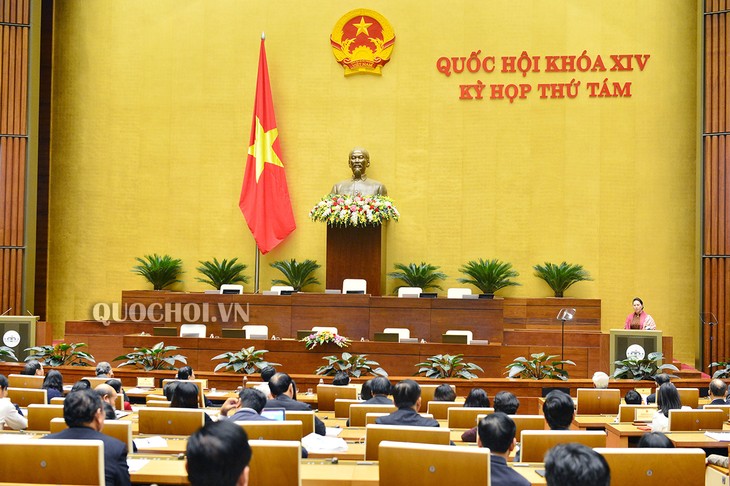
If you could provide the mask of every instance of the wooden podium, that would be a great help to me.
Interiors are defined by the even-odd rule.
[[[386,227],[383,225],[375,227],[335,227],[327,226],[326,289],[342,289],[343,280],[347,278],[360,278],[367,280],[367,294],[380,296],[385,290],[385,276],[383,269],[385,265],[386,249],[385,239]]]

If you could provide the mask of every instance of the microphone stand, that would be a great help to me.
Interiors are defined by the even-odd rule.
[[[561,361],[565,360],[564,356],[565,332],[565,322],[573,320],[576,310],[573,308],[562,308],[558,313],[556,319],[561,321]],[[564,363],[561,363],[561,370],[564,370]]]
[[[707,325],[709,328],[707,332],[709,336],[709,343],[710,365],[715,362],[714,355],[714,338],[713,334],[712,327],[718,325],[718,320],[714,313],[710,312],[706,313],[700,313],[700,319],[703,325]],[[712,372],[712,367],[711,365],[709,371]]]

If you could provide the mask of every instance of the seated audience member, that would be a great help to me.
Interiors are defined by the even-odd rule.
[[[115,377],[111,366],[109,362],[102,361],[97,364],[95,370],[97,378],[98,377],[111,378]]]
[[[545,477],[548,486],[610,486],[610,469],[604,457],[587,446],[576,443],[566,443],[557,445],[548,451],[545,458]]]
[[[345,372],[341,371],[338,371],[333,378],[332,385],[339,386],[345,386],[349,384],[350,383],[350,379],[349,375]]]
[[[370,400],[373,396],[371,388],[371,385],[372,379],[368,380],[362,384],[360,394],[360,399],[364,401]]]
[[[567,394],[558,390],[553,390],[546,395],[543,407],[543,414],[551,430],[568,430],[573,420],[575,411],[574,403],[571,397]]]
[[[50,402],[52,398],[61,397],[63,396],[63,379],[62,375],[59,371],[55,370],[50,370],[44,379],[42,386],[43,389],[46,389],[47,393],[47,403],[51,403]]]
[[[710,405],[727,405],[726,397],[727,393],[728,387],[726,383],[720,379],[712,379],[709,385],[709,398],[711,398]]]
[[[64,419],[68,428],[60,432],[46,436],[47,439],[89,439],[103,441],[103,446],[105,477],[107,486],[131,485],[127,462],[127,445],[116,439],[101,433],[104,425],[104,417],[102,409],[102,402],[98,395],[92,390],[79,390],[68,394],[64,401]]]
[[[8,397],[8,390],[9,382],[5,375],[0,374],[0,430],[6,427],[16,430],[26,429],[28,424],[27,422],[27,418],[23,416],[18,407],[12,403]]]
[[[627,392],[624,397],[624,402],[628,405],[642,405],[642,397],[637,391],[632,389]]]
[[[30,376],[44,376],[43,365],[39,361],[35,360],[31,360],[26,363],[23,369],[20,374]]]
[[[376,424],[407,426],[416,426],[439,427],[439,423],[435,419],[423,417],[418,414],[421,404],[421,387],[413,380],[407,379],[400,382],[394,386],[392,391],[394,402],[398,410],[386,416],[376,418]]]
[[[252,454],[247,435],[243,428],[230,421],[226,420],[207,424],[190,436],[186,449],[186,468],[188,475],[188,480],[192,486],[248,486],[249,464]]]
[[[287,373],[277,373],[269,379],[269,386],[271,393],[274,398],[267,400],[265,408],[283,408],[289,410],[302,410],[307,411],[311,410],[311,406],[305,403],[296,401],[293,397],[295,396],[295,385]],[[326,428],[323,422],[319,418],[315,416],[315,433],[325,436]]]
[[[82,390],[90,390],[91,388],[91,384],[89,380],[85,379],[82,379],[78,381],[72,386],[71,392]]]
[[[239,392],[239,398],[228,398],[221,408],[221,417],[226,417],[230,421],[265,421],[272,422],[273,420],[261,415],[267,400],[264,393],[254,388],[244,389]],[[308,451],[302,446],[301,458],[308,458]]]
[[[195,383],[183,382],[179,382],[178,386],[174,390],[170,405],[171,408],[183,408],[196,409],[200,408],[199,405],[198,387]],[[204,418],[206,424],[213,420],[204,412]]]
[[[163,389],[163,393],[167,401],[172,401],[172,398],[174,394],[174,392],[177,387],[181,382],[179,381],[172,381],[164,385]]]
[[[446,384],[443,384],[438,386],[435,390],[434,395],[434,401],[447,401],[451,402],[456,400],[456,394],[454,390],[451,386]]]
[[[276,374],[276,368],[272,366],[269,365],[260,370],[260,374],[261,380],[268,383],[268,382],[273,375]]]
[[[678,409],[689,409],[689,407],[682,407],[681,400],[678,391],[673,383],[665,383],[657,390],[657,410],[650,425],[652,432],[664,432],[668,431],[668,418],[669,410]]]
[[[594,373],[592,380],[596,389],[607,389],[609,385],[609,376],[604,372],[599,371]]]
[[[221,417],[226,417],[230,420],[235,421],[247,421],[251,420],[262,421],[271,421],[271,419],[261,416],[261,413],[265,406],[267,401],[266,396],[260,391],[254,388],[244,388],[239,393],[237,398],[228,398],[221,407]]]
[[[495,395],[494,400],[494,408],[495,412],[499,411],[509,415],[513,415],[517,413],[520,405],[520,401],[518,399],[513,393],[506,391],[500,391]]]
[[[490,407],[490,402],[487,394],[482,388],[472,388],[464,403],[464,407]],[[477,428],[476,426],[462,433],[461,438],[463,442],[477,442]],[[495,407],[496,405],[496,397],[495,399]]]
[[[674,445],[668,437],[664,433],[660,432],[648,432],[643,434],[638,443],[638,448],[674,448]]]
[[[178,369],[176,374],[175,379],[182,380],[195,380],[194,370],[189,366],[183,366]]]
[[[654,380],[656,384],[657,390],[662,384],[670,382],[671,378],[668,374],[664,373],[659,374],[655,375]],[[656,403],[656,393],[651,393],[653,394],[648,395],[646,399],[646,404]]]
[[[131,405],[127,396],[123,389],[121,380],[115,378],[111,378],[104,383],[110,386],[119,394],[122,393],[123,397],[124,410],[132,411]]]
[[[487,393],[481,388],[472,388],[467,396],[463,406],[473,408],[487,408],[491,406],[489,398]]]
[[[501,412],[495,412],[480,420],[478,427],[478,446],[489,448],[491,456],[490,461],[491,486],[528,486],[532,483],[506,464],[510,453],[516,446],[515,434],[516,426],[513,420],[507,415]]]
[[[118,396],[114,388],[106,384],[99,384],[94,390],[101,399],[103,403],[103,409],[106,420],[115,420],[116,416],[115,409],[117,397]]]
[[[369,383],[368,388],[371,394],[371,397],[366,399],[363,395],[362,398],[366,401],[363,403],[376,405],[379,404],[388,405],[393,404],[393,400],[387,397],[391,394],[392,385],[388,378],[382,376],[378,376],[366,382]],[[362,389],[366,389],[364,384]]]

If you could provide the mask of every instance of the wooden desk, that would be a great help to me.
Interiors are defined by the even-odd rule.
[[[379,481],[378,463],[360,464],[354,461],[339,461],[338,464],[333,464],[329,461],[306,459],[302,459],[300,472],[303,486],[315,486],[324,484],[336,486],[358,486],[377,485]],[[185,461],[165,456],[142,454],[133,454],[129,458],[148,460],[139,470],[130,473],[132,483],[154,483],[168,485],[187,485],[187,473],[185,469]]]
[[[708,437],[702,432],[670,432],[666,434],[675,445],[675,447],[725,448],[729,445],[727,442],[720,442],[714,439]],[[640,437],[647,432],[630,423],[618,423],[616,424],[607,424],[605,429],[607,433],[607,447],[629,447],[629,443],[630,439]],[[725,424],[724,429],[727,429],[728,424]]]
[[[606,425],[605,430],[607,434],[606,447],[620,447],[624,448],[629,447],[629,442],[631,438],[641,437],[646,431],[640,429],[631,423],[618,423],[614,424],[610,423]]]
[[[601,415],[575,415],[570,429],[583,430],[605,430],[607,424],[613,423],[616,419],[616,414],[605,414]]]
[[[704,432],[696,432],[670,432],[666,434],[675,446],[676,447],[693,447],[719,449],[717,448],[727,449],[730,443],[719,441],[704,434]]]
[[[546,485],[546,481],[544,477],[540,475],[535,471],[540,470],[544,470],[544,463],[518,463],[512,464],[508,463],[513,469],[528,480],[533,485]]]

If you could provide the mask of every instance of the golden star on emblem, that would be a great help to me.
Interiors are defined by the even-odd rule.
[[[249,147],[248,154],[254,156],[256,160],[256,181],[258,181],[264,169],[264,164],[269,163],[283,168],[283,164],[276,153],[273,148],[273,144],[277,138],[279,129],[275,128],[265,132],[259,118],[256,116],[256,124],[254,144]]]
[[[362,33],[364,33],[369,36],[368,28],[373,24],[371,23],[367,23],[364,21],[364,17],[361,17],[360,23],[356,24],[352,24],[357,28],[356,36]]]

